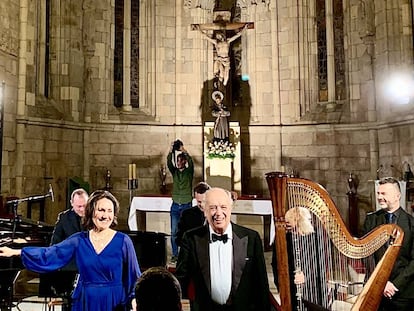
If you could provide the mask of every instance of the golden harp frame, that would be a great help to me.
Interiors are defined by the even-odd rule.
[[[318,184],[306,179],[290,177],[283,173],[277,172],[266,173],[266,178],[272,202],[276,236],[274,245],[277,257],[277,270],[279,282],[279,291],[282,311],[292,311],[292,307],[287,243],[286,238],[286,227],[285,214],[288,209],[297,206],[308,208],[320,220],[334,245],[340,253],[350,258],[364,258],[371,255],[392,238],[393,242],[377,265],[352,306],[351,311],[373,311],[377,310],[383,295],[383,291],[399,252],[404,234],[401,228],[396,225],[382,225],[361,238],[354,238],[348,231],[334,203],[326,190]]]

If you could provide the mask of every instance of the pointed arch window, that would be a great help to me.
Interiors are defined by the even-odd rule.
[[[320,102],[331,102],[346,99],[345,59],[344,52],[343,6],[343,0],[316,0],[316,16],[318,56],[318,93]]]
[[[115,0],[115,18],[114,22],[115,26],[114,35],[114,106],[121,107],[125,110],[130,110],[133,108],[139,108],[139,0]]]
[[[50,12],[51,8],[51,0],[43,0],[37,2],[36,15],[36,19],[37,27],[35,28],[37,32],[36,35],[36,51],[35,55],[36,59],[35,84],[36,84],[35,89],[36,95],[42,95],[48,98],[49,94],[49,66],[50,44],[50,20],[51,16]]]

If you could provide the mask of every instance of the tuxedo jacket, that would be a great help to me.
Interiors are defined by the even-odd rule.
[[[203,225],[205,219],[203,211],[201,211],[199,207],[197,205],[183,211],[180,217],[180,219],[178,223],[178,228],[176,241],[179,246],[181,246],[181,242],[184,234],[187,231]]]
[[[259,234],[255,231],[232,223],[233,237],[233,260],[232,283],[230,295],[228,302],[231,306],[230,309],[237,311],[265,311],[270,310],[269,293],[269,288],[262,244]],[[213,310],[214,303],[211,298],[211,282],[210,273],[209,250],[210,237],[209,226],[205,225],[186,232],[183,238],[177,263],[176,275],[182,287],[184,297],[188,297],[192,302],[192,311],[209,311]],[[188,292],[189,285],[193,293]]]
[[[414,298],[414,218],[406,212],[400,207],[396,223],[404,232],[403,242],[397,259],[394,264],[389,280],[399,289],[395,297]],[[367,215],[364,225],[364,234],[379,226],[386,223],[385,218],[385,210],[379,210]],[[387,246],[382,246],[374,255],[377,264],[385,252]]]
[[[82,231],[81,222],[81,217],[75,213],[71,208],[60,213],[59,214],[56,222],[51,241],[51,244],[56,244],[64,240],[71,235],[78,232]]]

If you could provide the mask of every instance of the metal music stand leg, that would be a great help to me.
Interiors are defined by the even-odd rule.
[[[52,298],[62,298],[62,311],[70,310],[71,302],[71,294],[73,290],[74,286],[75,279],[77,274],[76,271],[61,270],[57,271],[40,274],[39,297]],[[55,305],[57,305],[52,302],[48,304],[49,310],[53,310]]]
[[[16,280],[18,275],[19,275],[19,271],[15,269],[5,269],[0,271],[0,310],[3,311],[8,310],[12,310],[13,304],[13,292],[15,280]]]

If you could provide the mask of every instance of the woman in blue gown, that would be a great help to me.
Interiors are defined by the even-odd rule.
[[[72,295],[72,311],[106,311],[131,310],[131,304],[135,298],[134,287],[138,278],[141,274],[133,244],[131,240],[127,235],[112,229],[117,223],[117,217],[119,210],[119,204],[116,198],[108,191],[98,190],[91,194],[87,204],[83,224],[87,231],[76,233],[60,243],[47,247],[25,247],[20,250],[7,247],[0,247],[0,256],[8,257],[17,255],[21,256],[24,266],[29,270],[40,273],[54,271],[64,266],[75,258],[79,272],[79,278]]]

